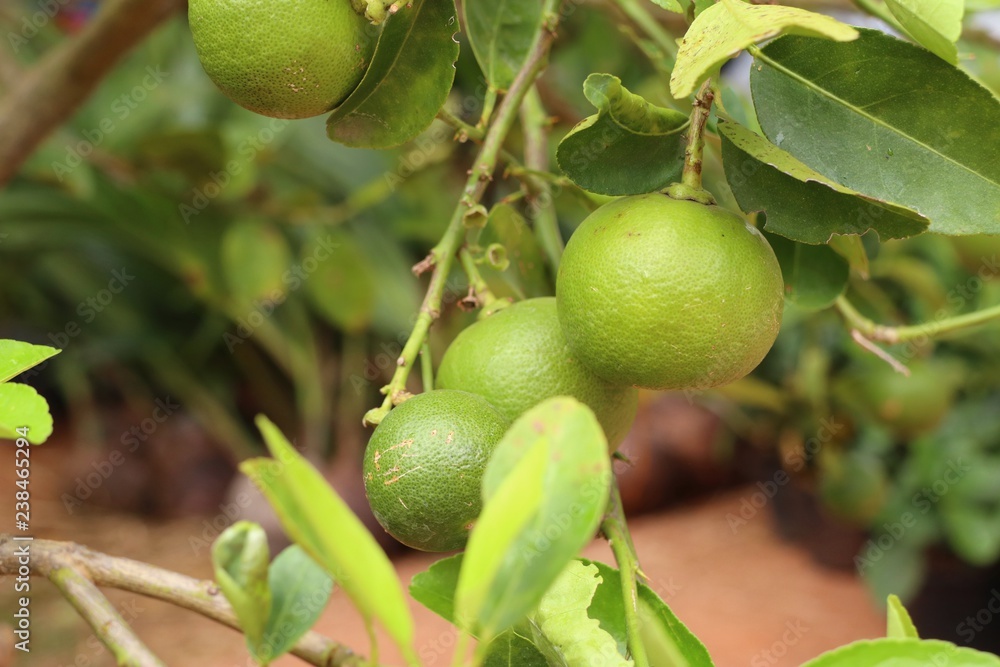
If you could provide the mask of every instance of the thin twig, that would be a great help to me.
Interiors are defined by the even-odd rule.
[[[69,118],[123,55],[148,35],[156,26],[186,4],[183,0],[108,0],[101,4],[97,14],[78,35],[56,47],[20,77],[0,100],[0,186],[6,184],[39,143],[56,127]]]
[[[949,333],[976,326],[1000,319],[1000,305],[987,308],[969,313],[943,318],[927,323],[897,327],[880,325],[861,314],[843,294],[837,300],[835,305],[847,322],[870,340],[892,344],[896,344],[920,339],[928,340],[942,334]]]
[[[619,489],[616,478],[612,477],[611,493],[606,514],[601,526],[602,532],[608,540],[619,568],[624,607],[629,652],[636,667],[651,667],[641,636],[641,623],[638,613],[638,586],[637,575],[641,575],[637,554],[627,527]]]
[[[51,572],[73,570],[74,575],[61,574],[60,579],[73,581],[78,587],[81,577],[95,585],[125,590],[170,603],[197,613],[236,630],[240,629],[236,615],[215,584],[210,581],[199,580],[130,559],[113,557],[73,543],[44,540],[35,540],[30,543],[30,567],[33,573],[49,577]],[[307,632],[290,652],[317,667],[357,667],[364,663],[362,659],[347,648],[315,632]],[[14,542],[8,535],[0,535],[0,575],[16,574],[19,566],[18,546],[25,543]],[[77,600],[84,601],[87,607],[100,602],[77,596]],[[96,588],[95,593],[107,602]]]

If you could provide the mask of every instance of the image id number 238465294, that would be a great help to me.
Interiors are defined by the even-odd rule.
[[[31,625],[30,608],[30,565],[32,537],[26,534],[30,529],[30,445],[27,439],[28,427],[21,427],[16,429],[19,436],[16,441],[15,458],[15,515],[14,520],[16,530],[12,538],[16,544],[15,551],[18,566],[14,582],[14,589],[19,595],[13,617],[14,633],[17,639],[15,645],[18,650],[30,652]]]

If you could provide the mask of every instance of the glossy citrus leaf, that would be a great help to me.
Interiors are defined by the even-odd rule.
[[[453,36],[458,30],[457,14],[453,0],[412,0],[388,18],[384,25],[371,64],[358,88],[327,118],[327,133],[332,140],[353,147],[386,148],[398,145],[415,138],[431,124],[445,101],[453,83],[459,47]]]
[[[412,580],[409,589],[411,596],[427,608],[445,619],[453,622],[455,617],[454,610],[454,597],[464,554],[460,554],[436,561],[426,570],[415,575]]]
[[[509,88],[532,48],[537,31],[543,20],[543,0],[495,0],[491,2],[463,2],[463,9],[468,38],[474,54],[489,85],[502,91]]]
[[[49,438],[53,430],[53,422],[47,401],[33,387],[18,383],[2,383],[0,387],[0,439],[15,440],[23,436],[30,444],[41,444]],[[27,428],[27,436],[17,430]]]
[[[705,646],[673,613],[664,601],[649,586],[640,582],[638,586],[638,608],[641,626],[641,636],[648,653],[651,664],[675,667],[713,667],[713,662]],[[617,640],[620,652],[625,650],[627,637],[624,622],[624,604],[619,570],[605,564],[584,559],[583,563],[596,566],[602,579],[588,611],[589,616],[598,620],[602,629]]]
[[[832,304],[845,290],[849,275],[849,266],[846,260],[826,245],[810,245],[797,242],[772,234],[767,234],[767,239],[774,251],[780,265],[785,286],[785,298],[803,309],[816,310],[825,308]]]
[[[892,638],[907,638],[918,639],[919,635],[908,612],[903,605],[898,596],[894,595],[889,595],[887,599],[887,637]]]
[[[42,345],[36,345],[20,341],[5,339],[0,339],[0,383],[8,381],[27,370],[60,353],[60,349]]]
[[[718,127],[722,138],[723,163],[729,185],[743,212],[764,211],[768,214],[765,230],[799,242],[813,244],[827,243],[835,233],[862,235],[874,229],[882,239],[902,238],[920,233],[926,229],[927,221],[918,214],[893,203],[862,195],[822,175],[762,137],[735,123],[720,123]]]
[[[774,5],[752,5],[740,0],[721,0],[697,16],[682,39],[670,81],[671,94],[677,99],[682,99],[692,94],[706,78],[726,61],[751,45],[784,33],[827,38],[832,40],[845,41],[856,39],[858,34],[855,29],[830,17],[798,8]]]
[[[499,443],[487,467],[483,481],[484,509],[469,538],[456,593],[456,617],[459,624],[488,641],[518,622],[530,612],[565,566],[595,534],[608,498],[611,472],[606,439],[592,411],[574,399],[557,396],[522,414]]]
[[[803,664],[802,667],[926,667],[930,665],[948,665],[948,667],[1000,667],[1000,656],[974,650],[970,648],[960,648],[948,642],[936,640],[885,638],[872,640],[863,640],[829,651],[818,657]]]
[[[961,35],[964,0],[886,0],[886,6],[911,38],[952,65],[957,63],[957,52],[955,44]]]
[[[930,220],[929,231],[948,234],[1000,233],[1000,100],[966,74],[919,47],[873,30],[862,30],[860,39],[845,44],[791,36],[778,39],[763,48],[751,70],[751,87],[760,126],[773,143],[832,180],[869,197],[913,209]],[[962,100],[962,113],[956,113],[954,100]]]
[[[226,529],[213,543],[211,552],[216,582],[233,609],[253,655],[266,663],[267,659],[260,651],[265,629],[271,610],[272,598],[268,580],[270,557],[266,533],[259,524],[240,520]]]
[[[657,191],[679,178],[683,164],[684,142],[681,133],[687,122],[687,116],[677,111],[656,106],[627,90],[618,78],[608,74],[591,74],[585,81],[584,92],[589,101],[598,109],[598,113],[577,124],[561,141],[557,150],[557,160],[561,169],[574,183],[591,192],[608,195],[633,195]]]
[[[290,650],[297,642],[316,622],[326,607],[335,585],[329,575],[298,545],[291,545],[282,551],[272,562],[269,571],[269,582],[272,598],[271,612],[266,625],[260,655],[266,660],[274,660]]]
[[[282,278],[292,265],[291,251],[285,238],[275,225],[264,220],[248,219],[234,224],[227,229],[222,240],[222,266],[230,294],[244,304],[266,299],[276,301],[282,297],[286,286]]]
[[[272,422],[261,415],[256,422],[273,457],[244,461],[239,467],[265,495],[275,510],[287,534],[313,558],[344,589],[369,626],[376,619],[381,623],[411,664],[418,663],[413,645],[414,627],[401,586],[390,561],[369,532],[317,470],[294,449]]]

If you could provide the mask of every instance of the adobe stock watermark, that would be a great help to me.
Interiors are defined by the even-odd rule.
[[[902,513],[896,520],[884,522],[880,528],[882,532],[878,536],[872,537],[863,545],[854,559],[854,564],[858,572],[862,574],[877,562],[903,538],[908,531],[919,523],[921,516],[927,515],[954,486],[960,482],[971,469],[971,465],[963,457],[948,462],[947,466],[941,477],[917,491],[910,500],[916,512],[908,510]]]
[[[799,619],[786,621],[785,629],[780,638],[774,642],[767,648],[755,654],[750,661],[750,667],[770,667],[778,663],[788,653],[788,649],[798,644],[802,637],[811,629]]]
[[[985,630],[1000,614],[1000,590],[993,588],[990,592],[990,597],[986,604],[973,615],[968,616],[956,626],[956,632],[966,644],[971,643],[977,635]]]
[[[67,145],[64,159],[60,161],[53,161],[50,166],[60,182],[64,180],[65,176],[81,165],[86,158],[118,128],[120,123],[127,119],[169,75],[159,65],[146,67],[146,74],[139,83],[130,90],[115,98],[110,107],[110,113],[99,121],[96,127],[81,130],[82,139],[76,143]]]
[[[76,509],[82,506],[127,460],[127,455],[133,453],[165,422],[180,409],[181,405],[174,403],[168,395],[164,399],[157,398],[154,402],[154,408],[149,416],[123,433],[119,440],[124,449],[114,449],[103,459],[90,463],[91,470],[84,475],[75,478],[74,493],[63,493],[60,498],[68,514],[74,514]]]
[[[738,513],[728,512],[725,518],[730,529],[734,535],[752,519],[791,481],[792,476],[786,471],[790,470],[794,473],[800,472],[816,455],[824,445],[831,441],[844,427],[833,419],[822,418],[815,436],[805,442],[801,451],[792,452],[784,457],[784,466],[776,471],[769,480],[757,482],[758,491],[742,498]]]
[[[82,301],[77,305],[76,313],[82,320],[70,320],[58,331],[49,333],[48,337],[55,347],[63,349],[83,331],[80,321],[85,325],[90,324],[111,305],[115,297],[123,292],[125,288],[135,280],[135,276],[128,273],[127,267],[117,270],[111,270],[111,276],[106,287],[100,290],[94,295]]]
[[[254,333],[287,299],[290,294],[300,289],[321,264],[329,260],[340,244],[334,242],[332,236],[328,234],[316,241],[316,246],[311,254],[300,262],[294,264],[282,274],[282,283],[288,289],[282,290],[274,290],[269,296],[254,303],[254,308],[244,317],[237,319],[235,333],[225,332],[222,338],[229,352],[233,353],[237,347],[247,341]]]
[[[10,31],[7,36],[10,47],[15,54],[32,39],[49,23],[70,0],[37,0],[34,4],[37,10],[23,17],[20,25],[20,29],[17,33]]]
[[[211,204],[230,184],[233,178],[241,173],[289,125],[290,121],[283,119],[270,119],[268,126],[245,138],[237,145],[235,153],[238,157],[228,161],[221,170],[207,174],[205,183],[200,187],[194,187],[188,200],[179,204],[178,211],[187,225]]]

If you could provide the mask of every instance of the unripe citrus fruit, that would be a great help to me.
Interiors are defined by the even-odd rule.
[[[363,464],[365,490],[374,515],[385,530],[402,543],[414,548],[429,551],[447,551],[462,548],[482,507],[481,480],[492,451],[507,429],[508,421],[482,397],[462,391],[435,390],[414,396],[389,412],[376,429],[368,443]]]
[[[351,0],[189,0],[189,21],[197,52],[204,68],[215,84],[234,101],[247,109],[266,116],[291,119],[320,115],[340,104],[359,84],[370,62],[376,41],[367,34],[369,22],[352,7]]]
[[[637,410],[637,391],[633,388],[614,385],[601,379],[583,365],[569,349],[559,324],[555,298],[531,299],[517,303],[475,323],[461,332],[448,348],[440,364],[437,382],[439,387],[473,392],[484,397],[511,421],[539,403],[554,396],[570,396],[584,403],[594,411],[612,447],[617,447],[629,431]]]
[[[570,349],[599,376],[612,383],[656,389],[690,389],[715,387],[741,378],[758,365],[773,344],[779,330],[783,306],[783,281],[776,257],[763,236],[740,217],[721,208],[655,194],[623,198],[597,209],[581,224],[568,243],[557,277],[558,315]]]

